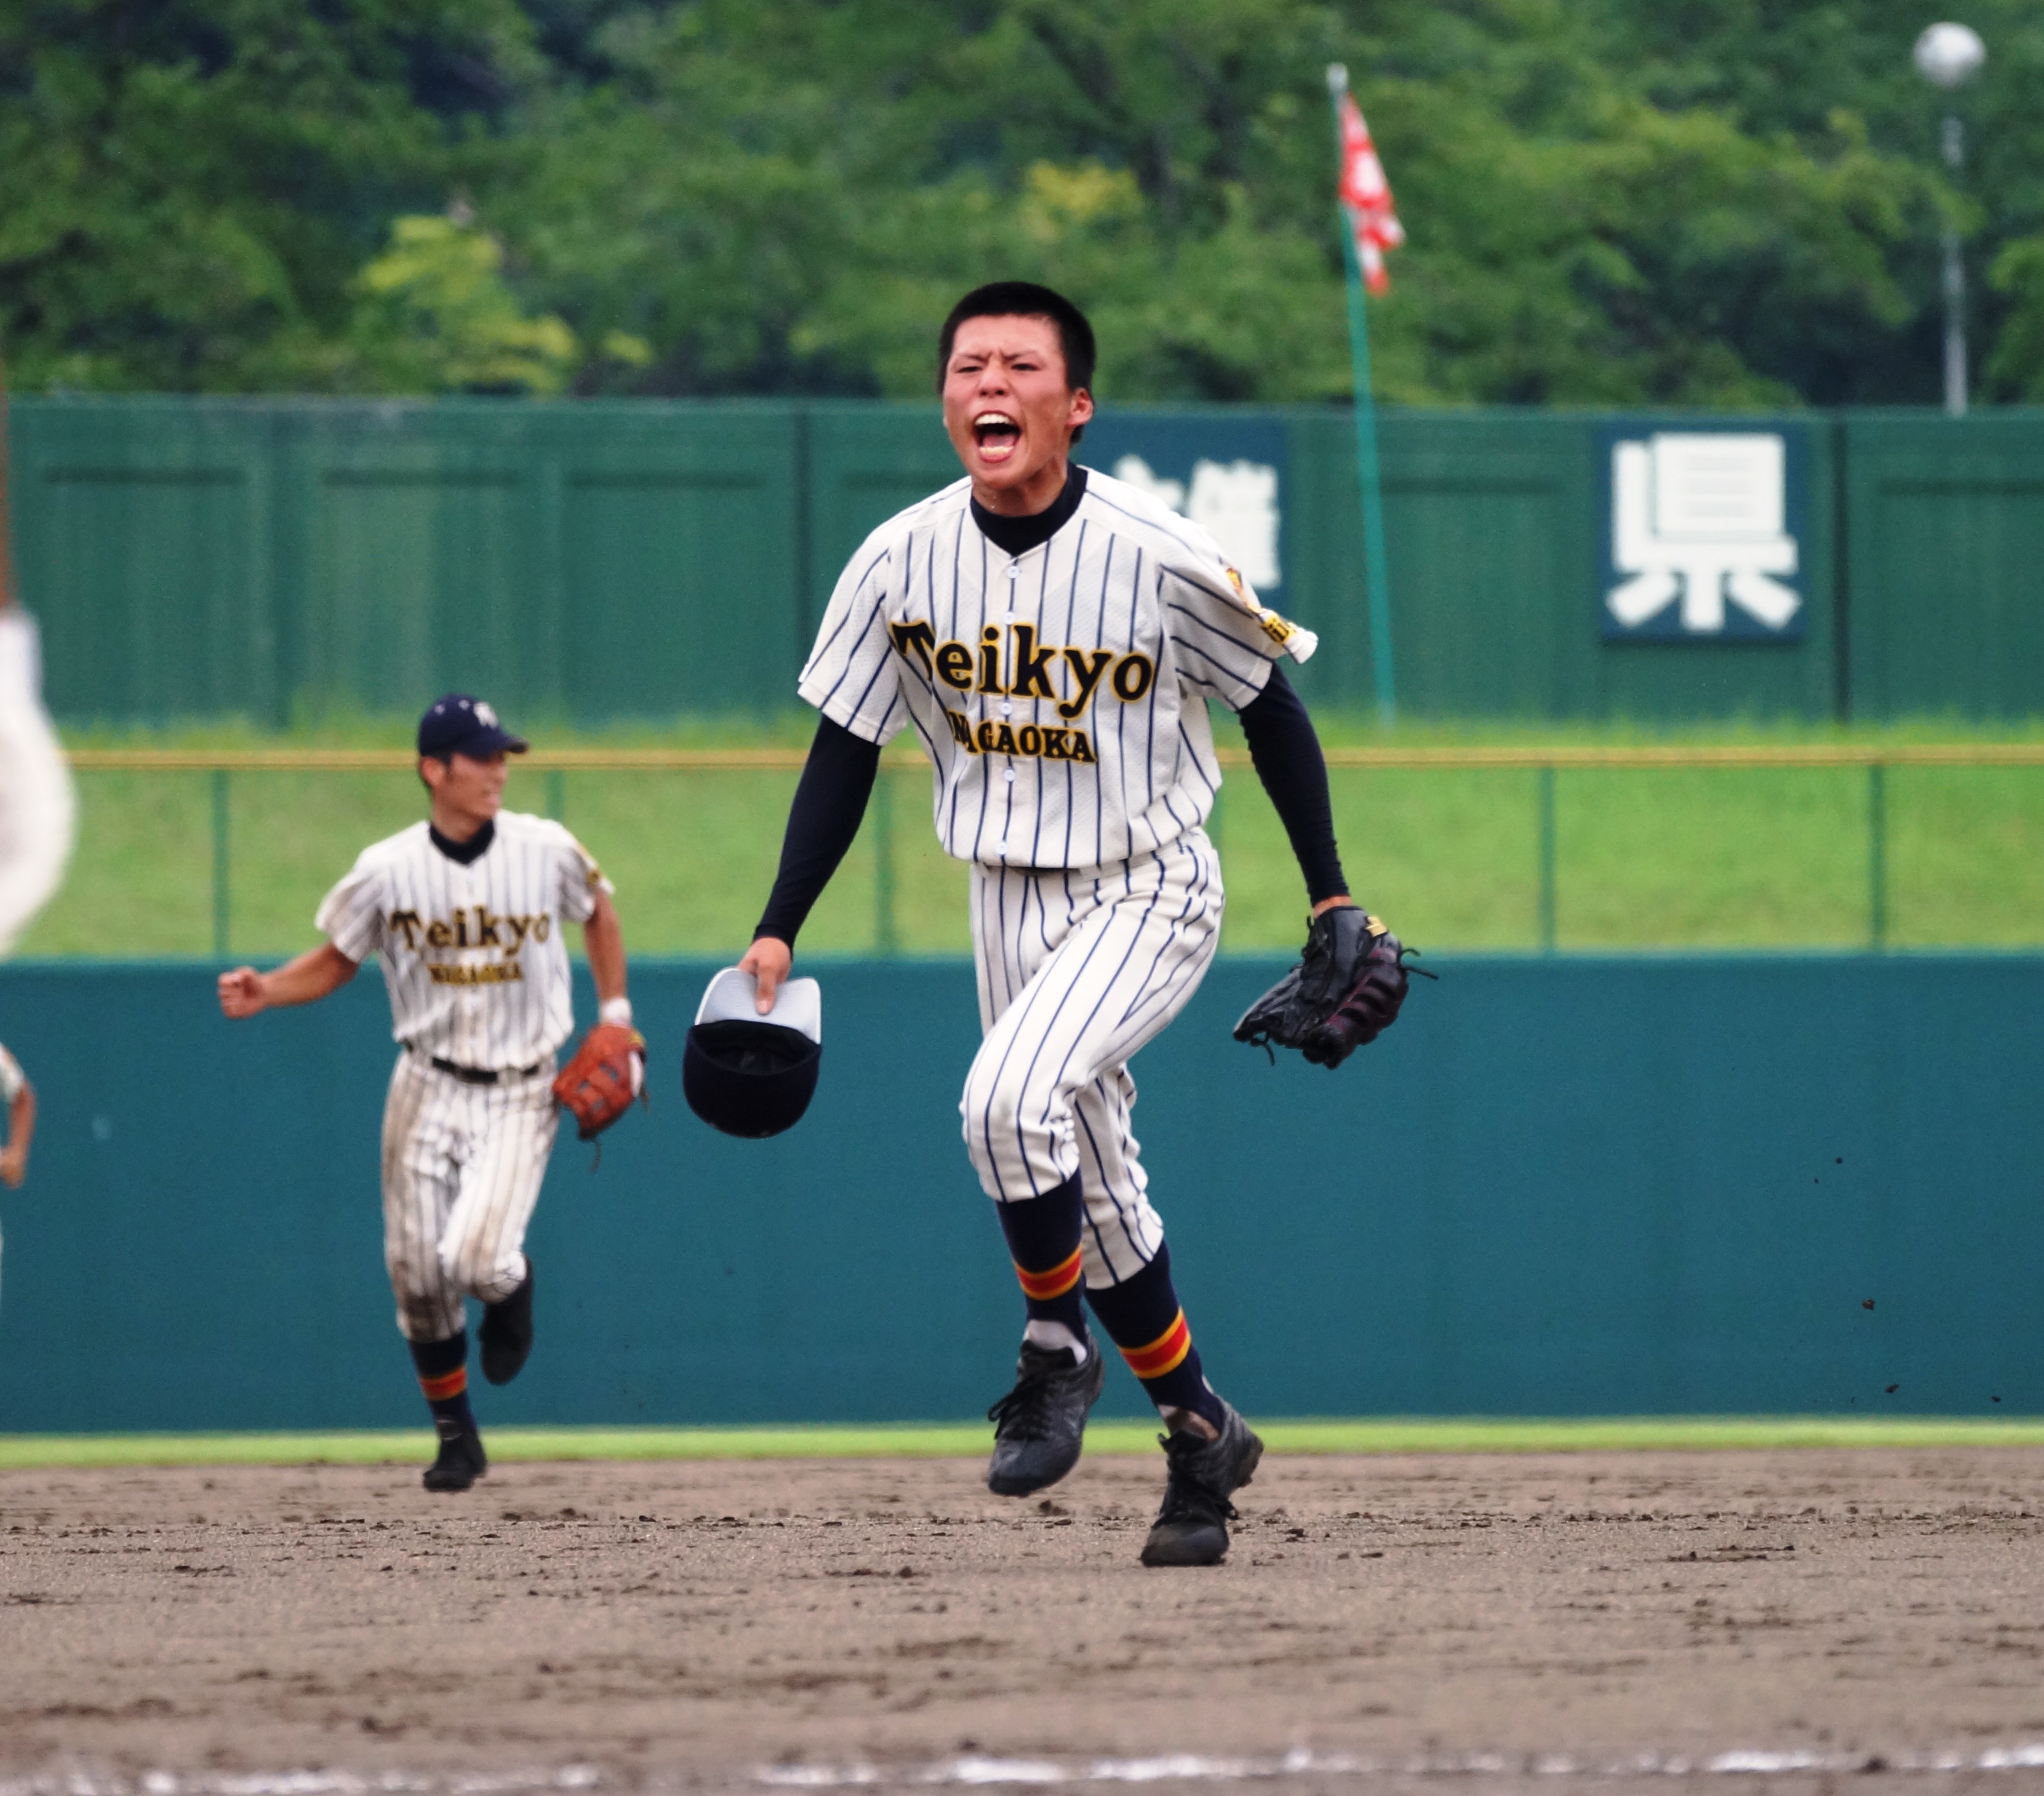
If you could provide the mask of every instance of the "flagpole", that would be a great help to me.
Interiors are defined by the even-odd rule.
[[[1346,206],[1338,202],[1343,249],[1352,363],[1358,467],[1362,498],[1366,590],[1374,692],[1380,723],[1388,728],[1396,723],[1395,682],[1378,449],[1369,352],[1364,287],[1351,218]],[[1349,85],[1346,65],[1331,63],[1326,71],[1339,152],[1341,142],[1341,102]]]

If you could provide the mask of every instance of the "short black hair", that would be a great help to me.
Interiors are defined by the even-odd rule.
[[[941,394],[958,329],[966,320],[983,317],[1044,317],[1053,322],[1058,329],[1070,390],[1091,390],[1096,365],[1096,345],[1093,329],[1082,312],[1072,302],[1051,288],[1024,281],[1000,281],[982,285],[966,294],[955,305],[942,327],[936,367],[936,385]]]

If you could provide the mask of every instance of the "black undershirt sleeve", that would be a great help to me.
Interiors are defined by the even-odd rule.
[[[1258,775],[1284,826],[1306,882],[1310,902],[1349,894],[1334,835],[1329,786],[1324,758],[1310,717],[1280,665],[1274,663],[1263,691],[1238,714]]]
[[[791,806],[777,879],[754,937],[774,936],[793,946],[799,930],[857,836],[878,774],[880,745],[866,740],[827,718],[820,719]]]

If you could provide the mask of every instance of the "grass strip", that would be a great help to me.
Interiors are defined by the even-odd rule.
[[[1283,1453],[1440,1454],[2044,1446],[2044,1418],[1854,1417],[1815,1416],[1534,1419],[1454,1418],[1276,1421],[1257,1424],[1270,1451]],[[981,1457],[988,1448],[985,1424],[869,1426],[828,1425],[682,1429],[512,1428],[490,1429],[487,1439],[492,1459],[508,1463],[609,1459],[620,1461]],[[415,1463],[431,1458],[431,1435],[418,1430],[313,1433],[98,1435],[0,1435],[0,1469],[106,1467]],[[1154,1452],[1155,1425],[1103,1421],[1088,1429],[1088,1449],[1097,1455]]]
[[[1557,946],[1570,950],[1861,948],[1870,938],[1872,788],[1863,766],[1564,767],[1549,788],[1531,767],[1334,768],[1330,788],[1339,840],[1368,845],[1367,897],[1406,939],[1439,952],[1528,949],[1542,944],[1543,792],[1551,792]],[[22,944],[29,956],[205,956],[213,948],[215,845],[225,851],[229,957],[275,958],[313,944],[317,903],[366,843],[417,821],[422,798],[410,771],[249,771],[226,781],[225,836],[213,841],[215,784],[206,771],[81,771],[79,838],[62,902],[45,908]],[[561,815],[615,878],[634,952],[715,956],[742,951],[773,875],[795,772],[737,767],[715,771],[523,771],[514,774],[508,804]],[[2035,948],[2044,938],[2044,767],[1895,766],[1882,785],[1884,902],[1889,945]],[[855,844],[804,932],[805,953],[870,954],[888,938],[925,954],[969,951],[963,868],[942,855],[929,825],[927,772],[890,771]],[[1711,728],[1664,736],[1613,725],[1578,729],[1443,724],[1385,736],[1335,713],[1318,720],[1329,744],[1384,748],[1682,749],[1812,746],[1874,752],[1928,745],[2034,745],[2034,729],[1981,733],[1931,721],[1849,731]],[[1236,769],[1208,825],[1228,870],[1223,952],[1296,952],[1300,936],[1298,871],[1280,823],[1254,778]],[[808,740],[800,718],[755,729],[701,722],[637,734],[553,732],[548,748],[748,747]],[[305,746],[215,729],[133,739],[131,746]],[[363,723],[375,740],[402,742],[407,731]],[[328,746],[356,745],[345,729],[316,736]]]

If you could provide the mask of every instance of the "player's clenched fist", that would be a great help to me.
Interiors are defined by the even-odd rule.
[[[290,1006],[314,1002],[328,995],[353,978],[359,964],[328,942],[307,952],[265,975],[247,965],[221,974],[217,984],[223,1014],[230,1020],[244,1020],[273,1007]]]
[[[252,967],[244,966],[221,974],[218,980],[219,1002],[225,1017],[231,1020],[239,1020],[256,1015],[267,1006],[262,974]]]

